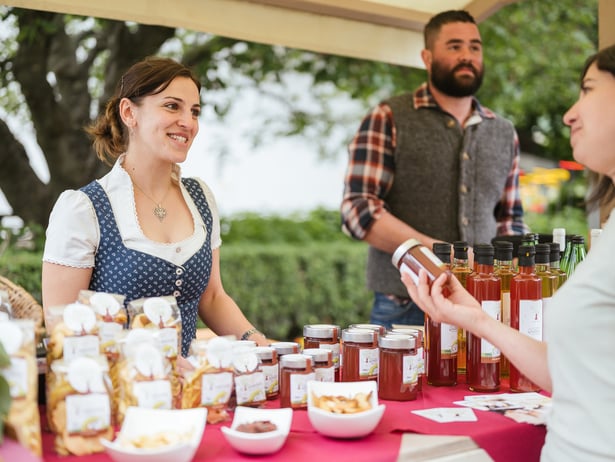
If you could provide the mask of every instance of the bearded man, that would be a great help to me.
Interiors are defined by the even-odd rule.
[[[367,266],[367,287],[375,293],[370,322],[391,328],[392,324],[423,325],[423,313],[408,297],[408,292],[401,282],[399,272],[391,263],[391,255],[400,244],[413,237],[431,249],[434,242],[466,241],[470,244],[489,243],[495,236],[524,234],[529,231],[523,220],[523,211],[519,191],[519,144],[513,124],[481,105],[474,95],[481,85],[484,71],[482,42],[478,27],[473,17],[465,11],[453,10],[440,13],[431,18],[424,30],[425,48],[420,52],[429,79],[411,94],[398,95],[382,102],[365,117],[349,146],[349,159],[341,208],[342,230],[353,238],[369,243]]]

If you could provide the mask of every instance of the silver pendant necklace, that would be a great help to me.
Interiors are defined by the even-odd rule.
[[[153,211],[154,216],[156,216],[159,220],[161,222],[164,220],[168,213],[166,208],[162,206],[162,203],[166,198],[171,188],[170,184],[168,188],[163,197],[160,201],[157,201],[151,197],[133,181],[134,186],[150,200],[155,204]]]

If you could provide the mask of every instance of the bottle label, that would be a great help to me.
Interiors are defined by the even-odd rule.
[[[378,375],[379,359],[379,348],[361,348],[359,351],[359,373],[360,377],[372,377]]]
[[[481,338],[481,362],[483,363],[498,362],[500,357],[500,350],[489,342]],[[500,301],[483,301],[481,304],[482,310],[491,317],[496,320],[500,321],[501,305]]]
[[[453,325],[445,323],[441,323],[441,359],[450,359],[456,357],[458,350],[458,328]]]
[[[542,300],[520,300],[519,305],[519,331],[539,341],[542,341],[542,321],[543,309]]]

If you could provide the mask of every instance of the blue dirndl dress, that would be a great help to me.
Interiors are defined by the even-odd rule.
[[[123,243],[108,196],[96,180],[80,189],[90,198],[96,212],[100,230],[100,242],[95,257],[95,264],[89,288],[94,291],[125,295],[125,303],[140,298],[172,295],[176,298],[182,318],[182,355],[187,357],[191,341],[195,338],[199,301],[209,281],[212,265],[211,235],[213,224],[213,217],[204,194],[197,180],[183,177],[182,182],[196,205],[206,228],[206,239],[204,245],[182,265],[177,265],[155,256],[127,248]]]

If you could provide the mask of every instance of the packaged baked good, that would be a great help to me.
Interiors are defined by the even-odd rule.
[[[163,353],[156,337],[158,333],[143,329],[136,329],[128,332],[120,344],[120,359],[118,365],[118,371],[119,394],[117,419],[120,426],[123,421],[128,406],[162,409],[175,409],[181,406],[181,385],[168,359]]]
[[[90,290],[80,290],[78,298],[79,302],[89,306],[93,309],[97,321],[101,352],[106,355],[108,359],[112,360],[116,359],[119,353],[116,341],[116,337],[120,331],[128,327],[128,317],[124,302],[125,297],[123,295],[92,291]]]
[[[54,450],[61,455],[84,455],[101,452],[105,449],[100,442],[100,438],[112,440],[114,436],[114,429],[112,423],[110,382],[107,375],[107,361],[105,356],[101,355],[95,358],[79,357],[69,362],[62,360],[57,360],[52,363],[53,379],[47,399],[48,413],[52,423],[55,435],[54,442]]]
[[[216,337],[209,340],[196,339],[192,341],[189,355],[187,360],[194,366],[194,370],[186,370],[183,374],[182,401],[182,408],[189,408],[204,407],[208,408],[207,423],[218,423],[229,419],[228,406],[233,390],[233,375],[231,341],[223,337]]]
[[[159,330],[158,337],[163,353],[171,362],[174,368],[177,357],[181,349],[181,331],[182,323],[180,311],[174,296],[165,296],[163,297],[153,297],[136,299],[128,303],[129,325],[130,329],[137,329],[141,328]]]
[[[38,405],[38,369],[36,360],[35,325],[32,320],[8,320],[0,323],[0,341],[9,357],[10,363],[7,367],[0,369],[0,374],[4,376],[9,385],[9,391],[12,399],[8,415],[5,421],[5,429],[6,435],[14,439],[35,454],[40,456],[42,452],[40,419]]]

